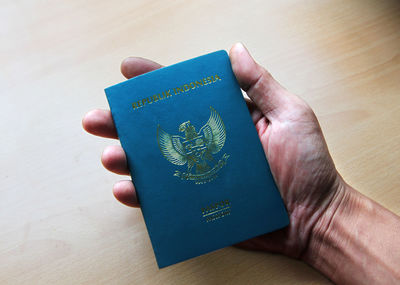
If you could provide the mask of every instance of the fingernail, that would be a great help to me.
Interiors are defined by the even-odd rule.
[[[235,44],[234,48],[239,52],[245,51],[246,49],[242,43],[240,42],[239,42]]]

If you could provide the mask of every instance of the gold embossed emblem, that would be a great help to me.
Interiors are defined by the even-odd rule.
[[[195,128],[190,121],[183,122],[179,127],[179,132],[182,132],[184,136],[178,135],[171,135],[166,132],[158,125],[157,134],[157,138],[160,150],[162,154],[167,160],[173,164],[181,166],[187,164],[187,171],[175,170],[174,176],[176,176],[183,180],[191,180],[198,184],[206,183],[213,180],[217,177],[217,173],[225,166],[229,155],[225,153],[218,161],[214,156],[223,148],[226,138],[226,132],[224,124],[220,116],[215,109],[210,106],[211,114],[206,124],[197,132]]]

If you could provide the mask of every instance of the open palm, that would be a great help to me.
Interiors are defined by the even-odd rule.
[[[345,183],[336,170],[327,148],[325,141],[318,122],[312,110],[303,100],[289,92],[273,79],[270,74],[253,60],[246,49],[241,44],[237,44],[230,50],[230,57],[234,73],[241,87],[251,99],[247,103],[275,180],[280,191],[290,216],[290,225],[284,229],[248,240],[236,245],[244,248],[256,250],[263,250],[282,253],[295,258],[303,258],[307,253],[308,243],[314,231],[323,231],[326,224],[332,214],[330,207],[334,200],[341,200],[344,194],[343,187]],[[112,138],[118,138],[115,130],[110,111],[100,110],[94,110],[85,115],[82,126],[90,133],[100,136]],[[129,171],[127,167],[126,157],[122,148],[118,146],[112,146],[105,149],[102,155],[102,163],[109,170],[118,174],[128,175]],[[161,67],[161,65],[143,58],[129,58],[122,63],[121,70],[124,76],[130,78]],[[115,184],[113,190],[115,197],[124,204],[139,208],[133,183],[129,179]]]

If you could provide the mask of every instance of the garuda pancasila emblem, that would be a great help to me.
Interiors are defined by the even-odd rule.
[[[197,132],[195,128],[189,120],[179,125],[179,132],[182,132],[184,136],[178,135],[171,135],[166,132],[158,125],[157,136],[159,147],[163,156],[171,163],[177,165],[183,165],[187,164],[187,172],[176,170],[174,174],[183,180],[192,180],[197,184],[202,184],[210,181],[216,178],[218,172],[226,163],[229,156],[226,153],[217,161],[214,157],[224,146],[226,138],[226,132],[224,124],[220,116],[215,109],[210,106],[211,114],[206,124]]]

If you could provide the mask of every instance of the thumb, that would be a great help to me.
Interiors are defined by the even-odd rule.
[[[229,53],[233,71],[241,87],[253,101],[268,120],[272,120],[279,115],[280,111],[283,110],[290,97],[289,92],[285,89],[270,75],[268,71],[254,61],[254,60],[250,55],[247,49],[240,43],[236,43],[231,49]]]

